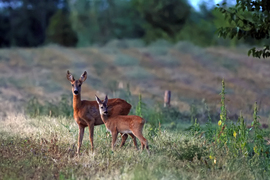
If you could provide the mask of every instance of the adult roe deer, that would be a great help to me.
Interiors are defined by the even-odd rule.
[[[71,83],[72,87],[73,99],[73,110],[74,118],[77,123],[79,128],[77,153],[79,154],[84,134],[84,130],[88,125],[89,131],[89,136],[91,144],[91,150],[93,151],[94,147],[93,142],[94,126],[103,124],[103,122],[99,113],[99,109],[98,105],[96,101],[91,101],[81,100],[81,86],[83,83],[87,78],[87,73],[85,70],[84,72],[78,80],[75,80],[72,74],[68,71],[66,76],[67,78]],[[109,106],[108,112],[112,117],[118,115],[127,115],[131,109],[131,105],[125,101],[119,98],[114,98],[116,99],[110,99],[108,102],[108,108]],[[121,147],[124,145],[126,140],[128,136],[127,134],[123,134],[122,137]],[[132,138],[134,142],[134,145],[137,149],[137,145],[136,138],[133,134],[129,134]]]
[[[103,121],[108,131],[111,133],[112,137],[112,151],[114,148],[118,133],[131,133],[137,137],[140,140],[141,144],[141,150],[143,150],[145,145],[148,153],[149,153],[148,143],[146,139],[144,138],[142,133],[143,129],[143,127],[146,121],[142,118],[140,116],[132,115],[120,115],[112,117],[108,112],[108,107],[109,101],[107,96],[106,94],[105,100],[102,102],[96,95],[96,100],[99,106],[99,109],[102,121]]]

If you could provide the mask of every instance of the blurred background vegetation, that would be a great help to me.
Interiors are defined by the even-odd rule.
[[[127,179],[192,179],[265,179],[270,176],[270,110],[270,77],[270,59],[257,59],[247,56],[248,49],[253,45],[270,44],[267,39],[257,40],[252,38],[238,39],[234,36],[224,39],[218,37],[217,29],[221,28],[223,36],[229,34],[220,27],[236,28],[224,16],[223,10],[235,4],[237,0],[219,0],[220,9],[215,9],[217,0],[197,0],[198,4],[194,6],[194,0],[0,0],[0,145],[0,176],[4,179],[18,179],[22,177],[26,179],[68,179],[102,178]],[[129,138],[127,148],[111,153],[109,141],[111,137],[107,135],[105,126],[95,127],[95,136],[96,151],[94,156],[89,151],[89,140],[84,140],[82,156],[74,156],[78,131],[77,125],[73,118],[71,85],[66,78],[67,69],[78,79],[83,71],[87,71],[88,77],[82,88],[82,99],[94,101],[94,93],[103,98],[106,94],[111,98],[121,98],[133,105],[130,114],[142,115],[147,121],[144,132],[148,140],[153,157],[138,153],[130,149],[132,143]],[[170,108],[163,108],[164,90],[172,91]],[[243,12],[248,16],[254,12]],[[90,136],[87,129],[85,137]]]
[[[236,39],[228,40],[219,39],[215,34],[216,28],[223,26],[228,24],[221,12],[215,10],[216,5],[214,0],[200,1],[198,6],[195,10],[188,0],[150,0],[146,1],[142,0],[48,0],[44,1],[28,0],[0,0],[0,47],[36,47],[52,43],[72,47],[83,47],[95,44],[102,45],[113,39],[143,39],[148,43],[160,39],[164,39],[171,42],[185,41],[189,41],[198,46],[212,46],[217,45],[234,46],[238,43],[258,43],[251,39],[242,40],[238,42]],[[228,6],[236,1],[224,0],[220,4],[225,2]]]

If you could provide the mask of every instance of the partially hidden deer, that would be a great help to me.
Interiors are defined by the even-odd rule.
[[[111,133],[112,137],[112,150],[114,150],[114,148],[118,133],[127,133],[135,135],[140,141],[141,143],[141,150],[143,150],[145,146],[148,153],[149,155],[149,152],[150,154],[147,140],[145,138],[142,133],[145,122],[146,122],[142,117],[134,115],[125,115],[111,116],[108,112],[109,101],[107,96],[106,94],[105,100],[102,102],[96,95],[96,100],[99,106],[99,109],[102,121],[103,121],[108,131]]]
[[[94,148],[93,139],[94,130],[94,126],[100,125],[104,123],[103,122],[99,113],[99,107],[96,101],[91,101],[81,100],[81,87],[83,83],[87,78],[87,72],[85,71],[77,81],[74,77],[68,70],[66,76],[69,81],[70,81],[72,86],[73,100],[73,110],[74,118],[77,123],[79,128],[77,153],[79,154],[84,134],[84,131],[85,127],[89,127],[89,136],[91,145],[91,149],[93,152]],[[113,117],[119,115],[127,115],[131,109],[131,105],[124,100],[123,100],[119,98],[114,98],[116,99],[110,99],[108,102],[108,114]],[[126,140],[128,136],[127,134],[123,134],[122,137],[121,147],[124,145]],[[137,146],[136,137],[131,133],[128,134],[132,137],[134,144],[134,145],[137,149]]]

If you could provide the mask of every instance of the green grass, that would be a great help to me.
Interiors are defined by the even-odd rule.
[[[64,95],[55,107],[50,104],[41,105],[37,100],[29,101],[30,108],[36,112],[36,108],[41,109],[31,117],[24,114],[7,114],[0,126],[0,176],[4,179],[128,179],[269,179],[270,171],[269,146],[265,144],[264,138],[268,132],[260,129],[256,104],[254,108],[252,131],[247,127],[241,115],[237,122],[230,121],[226,116],[225,93],[225,84],[223,80],[222,84],[220,119],[217,124],[217,117],[210,114],[208,107],[205,104],[202,113],[207,113],[208,121],[205,125],[198,124],[197,117],[201,110],[194,106],[188,115],[180,112],[175,108],[164,108],[160,105],[147,106],[140,95],[137,103],[132,103],[135,110],[134,114],[139,114],[147,120],[143,133],[148,142],[151,154],[150,155],[145,151],[136,150],[130,137],[123,148],[119,148],[121,139],[119,135],[115,151],[111,151],[111,136],[103,125],[95,127],[94,136],[95,152],[90,152],[89,131],[86,129],[80,155],[75,154],[77,146],[78,128],[76,123],[71,116],[71,103]],[[47,117],[49,107],[52,113]],[[29,115],[34,112],[29,111]],[[191,124],[187,121],[191,119]]]
[[[117,148],[113,153],[111,150],[111,137],[104,125],[95,127],[94,140],[95,152],[90,152],[89,133],[86,129],[80,156],[76,156],[75,152],[77,147],[78,127],[72,116],[71,96],[56,98],[53,93],[56,89],[60,95],[67,85],[70,88],[65,76],[67,66],[71,69],[77,79],[82,72],[81,68],[91,67],[91,71],[83,88],[88,84],[88,89],[100,90],[104,86],[108,92],[113,93],[115,97],[122,97],[133,105],[132,114],[139,113],[137,102],[132,99],[131,93],[118,88],[119,78],[112,78],[116,75],[112,72],[107,78],[102,76],[102,72],[116,65],[123,73],[121,78],[128,81],[137,80],[146,83],[156,77],[143,66],[152,59],[158,63],[153,63],[153,69],[156,68],[156,72],[165,67],[173,67],[179,65],[184,69],[186,62],[181,60],[191,57],[191,61],[197,62],[211,70],[211,75],[206,72],[205,77],[210,77],[222,67],[233,78],[238,67],[244,67],[243,63],[231,56],[226,59],[218,56],[223,51],[216,53],[208,53],[209,49],[203,49],[185,42],[172,45],[164,41],[160,41],[147,46],[139,41],[114,41],[101,48],[94,48],[74,50],[63,49],[62,47],[40,49],[25,51],[0,50],[0,66],[5,76],[1,77],[2,83],[1,88],[12,87],[20,90],[26,103],[33,94],[25,88],[37,81],[39,87],[45,87],[46,96],[39,97],[40,102],[32,99],[24,106],[16,101],[17,105],[2,103],[2,107],[8,109],[13,112],[3,110],[0,126],[0,179],[246,179],[269,179],[270,165],[269,156],[264,138],[269,138],[269,129],[263,130],[253,128],[251,131],[237,121],[225,121],[227,130],[222,134],[222,126],[216,125],[220,118],[216,103],[217,99],[212,100],[213,106],[210,116],[212,120],[208,122],[208,110],[198,106],[198,100],[197,91],[200,87],[189,88],[196,90],[191,96],[195,99],[196,108],[182,110],[180,105],[172,104],[172,108],[164,109],[151,95],[162,92],[155,92],[149,96],[149,101],[143,100],[146,104],[141,106],[140,112],[147,121],[144,130],[144,135],[148,139],[151,153],[149,157],[146,151],[142,152],[135,150],[130,136],[124,148],[119,148],[120,142],[120,136],[118,137]],[[226,88],[226,93],[244,97],[242,101],[238,100],[230,104],[230,111],[238,111],[236,104],[240,102],[245,106],[252,103],[253,99],[247,100],[250,94],[234,93],[235,88],[230,84],[231,89]],[[13,73],[18,67],[23,66],[34,59],[38,64],[37,74],[29,75],[29,69],[25,70],[24,74],[18,73],[15,77]],[[181,100],[191,105],[190,97],[185,95],[184,91],[177,90],[182,88],[177,86],[172,90],[174,99],[181,91]],[[247,83],[252,87],[264,79],[258,79],[255,73],[247,77]],[[239,149],[243,142],[247,143],[247,154],[243,154]],[[216,90],[210,95],[218,95],[220,88],[214,84],[209,86]],[[0,91],[3,99],[8,96],[5,92],[13,91],[9,88]],[[130,89],[137,93],[136,87],[138,81],[134,81]],[[171,83],[169,75],[166,84],[159,87],[170,87]],[[247,140],[243,138],[239,132],[248,132]],[[142,61],[138,64],[138,59],[134,60],[134,56],[142,57]],[[45,67],[57,69],[50,71],[42,71]],[[206,86],[214,80],[202,81]],[[256,93],[263,91],[259,85]],[[252,72],[251,68],[246,68],[246,72]],[[52,86],[47,83],[53,79]],[[21,106],[24,111],[19,110],[17,106]],[[204,69],[192,69],[197,72]],[[59,86],[55,86],[55,82],[59,82]],[[27,82],[24,77],[30,77]],[[264,63],[261,67],[268,67]],[[248,118],[244,121],[253,121]],[[233,136],[235,130],[237,137]],[[136,55],[141,51],[141,56]],[[222,138],[217,138],[220,133]],[[264,109],[268,109],[266,103]],[[52,66],[51,62],[57,63]],[[4,72],[10,69],[13,71]],[[227,107],[227,104],[221,107]],[[192,115],[192,124],[190,123]],[[99,76],[90,75],[95,74]]]
[[[168,131],[162,128],[157,130],[156,136],[152,136],[150,132],[150,126],[146,125],[144,129],[144,133],[149,142],[151,154],[150,157],[146,151],[141,152],[134,149],[131,139],[129,138],[126,144],[123,148],[118,148],[112,153],[110,145],[111,137],[106,131],[104,125],[95,127],[94,141],[95,147],[95,153],[89,152],[90,148],[88,134],[88,130],[86,131],[80,156],[76,156],[75,153],[77,138],[77,126],[73,119],[65,118],[51,118],[46,116],[34,118],[29,118],[22,115],[10,115],[0,126],[0,174],[3,179],[28,179],[32,178],[37,179],[97,179],[101,178],[118,179],[218,179],[266,179],[269,172],[262,171],[263,164],[259,160],[241,157],[233,159],[219,150],[216,151],[220,154],[216,158],[216,165],[209,157],[209,150],[212,146],[206,142],[204,138],[194,137],[190,132],[176,131]],[[120,137],[118,137],[118,145],[119,147]]]

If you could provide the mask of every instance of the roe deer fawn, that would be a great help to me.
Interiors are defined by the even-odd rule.
[[[102,102],[96,95],[96,100],[99,106],[99,109],[102,121],[103,121],[108,131],[111,133],[112,137],[112,151],[114,148],[118,133],[131,133],[133,134],[140,140],[141,144],[141,150],[143,150],[145,146],[149,155],[149,151],[148,144],[147,140],[143,137],[142,130],[143,132],[143,127],[146,121],[142,118],[140,116],[132,115],[120,115],[112,117],[108,112],[108,105],[107,105],[109,101],[107,96],[106,94],[105,100]]]
[[[67,78],[71,83],[72,87],[73,99],[73,110],[74,118],[77,123],[79,128],[77,153],[79,154],[81,146],[84,133],[84,129],[88,126],[89,130],[89,136],[91,144],[91,150],[93,151],[94,147],[93,142],[94,126],[103,124],[103,122],[100,117],[98,105],[96,101],[87,101],[85,100],[81,101],[81,86],[83,83],[87,78],[87,73],[85,70],[84,72],[78,80],[75,80],[72,74],[68,71],[66,76]],[[131,109],[131,105],[125,101],[121,99],[117,98],[113,99],[108,100],[108,108],[109,106],[108,112],[112,117],[118,115],[127,115]],[[121,147],[124,145],[126,140],[128,136],[129,135],[126,134],[122,135],[122,140]],[[134,142],[134,145],[137,149],[137,145],[136,138],[132,133],[128,134],[131,136]]]

